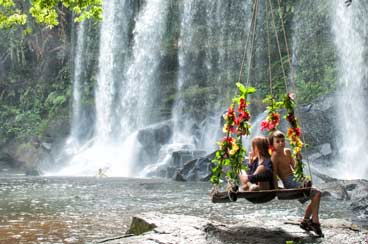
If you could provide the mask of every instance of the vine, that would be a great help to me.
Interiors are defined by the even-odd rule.
[[[219,185],[225,176],[231,181],[239,184],[239,173],[243,170],[247,170],[247,166],[243,164],[243,161],[246,153],[246,149],[242,144],[242,136],[249,135],[251,126],[249,122],[251,117],[248,109],[247,95],[255,93],[256,89],[253,87],[246,87],[237,81],[236,85],[238,88],[239,94],[232,99],[232,103],[223,117],[225,121],[223,132],[227,134],[222,140],[218,142],[219,148],[216,152],[213,160],[212,161],[215,165],[212,170],[212,176],[210,180],[214,184]],[[226,173],[224,172],[226,167]]]
[[[303,163],[301,157],[301,151],[304,144],[300,138],[302,133],[296,117],[294,112],[296,104],[295,105],[294,95],[291,93],[287,93],[284,97],[282,101],[277,101],[273,96],[269,95],[262,102],[267,105],[267,116],[265,120],[261,121],[261,131],[269,131],[270,133],[275,130],[276,130],[280,122],[280,115],[279,110],[285,107],[286,111],[285,119],[289,122],[290,127],[287,132],[286,136],[289,142],[292,149],[292,153],[294,158],[295,158],[296,164],[294,171],[294,176],[297,181],[302,181],[304,178],[303,167]],[[271,145],[270,150],[270,155],[273,149]]]
[[[278,126],[280,122],[280,113],[277,111],[284,106],[284,103],[279,101],[277,102],[275,98],[273,96],[269,95],[262,101],[262,102],[267,105],[267,114],[268,114],[265,120],[261,121],[261,131],[267,130],[267,131],[271,132],[277,129]]]
[[[293,157],[294,157],[296,161],[296,165],[294,171],[294,176],[296,180],[301,181],[304,179],[303,166],[303,164],[301,156],[301,151],[304,144],[300,138],[302,133],[296,116],[295,115],[294,111],[296,106],[294,98],[294,94],[290,93],[288,93],[288,94],[284,96],[284,106],[287,112],[285,119],[289,122],[290,126],[290,127],[287,132],[287,137],[289,141],[291,147],[293,151]]]

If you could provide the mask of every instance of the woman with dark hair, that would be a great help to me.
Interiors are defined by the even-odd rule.
[[[252,139],[251,146],[251,150],[249,156],[249,160],[248,165],[249,169],[247,172],[243,172],[240,176],[240,181],[242,185],[240,190],[247,191],[266,190],[274,188],[273,179],[272,164],[268,150],[269,146],[267,137],[258,136]]]

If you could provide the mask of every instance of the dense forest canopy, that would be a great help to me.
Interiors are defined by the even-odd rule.
[[[34,18],[37,23],[41,24],[45,24],[51,27],[59,24],[59,15],[62,14],[62,9],[65,8],[71,11],[75,14],[74,21],[82,21],[89,18],[102,19],[102,0],[42,0],[24,1],[4,0],[0,0],[0,28],[8,28],[17,25],[25,25],[30,18]]]

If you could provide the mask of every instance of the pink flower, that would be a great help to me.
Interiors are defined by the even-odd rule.
[[[264,120],[262,121],[261,122],[261,131],[267,130],[269,127],[269,122],[265,120]]]
[[[290,100],[295,100],[295,94],[294,93],[290,93],[289,91],[288,96]]]
[[[275,129],[275,124],[271,123],[269,123],[268,126],[268,130],[271,130]]]

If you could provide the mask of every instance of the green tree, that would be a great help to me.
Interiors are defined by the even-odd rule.
[[[78,22],[88,18],[101,19],[102,17],[102,0],[32,0],[28,1],[6,0],[0,0],[0,29],[13,27],[17,25],[26,25],[28,18],[34,18],[37,23],[44,24],[52,27],[59,24],[58,19],[60,9],[65,8],[73,12],[75,16],[74,20]]]

